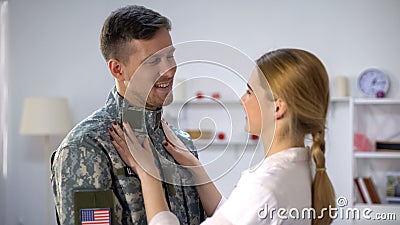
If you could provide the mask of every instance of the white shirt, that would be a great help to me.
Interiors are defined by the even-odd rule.
[[[240,225],[249,224],[253,225],[262,224],[282,224],[311,225],[311,219],[303,218],[294,219],[289,217],[302,214],[302,209],[311,207],[311,189],[312,181],[310,157],[310,150],[303,148],[290,148],[267,157],[256,169],[244,171],[239,181],[229,197],[215,213],[212,217],[207,219],[202,225],[211,225],[215,224],[228,225]],[[150,225],[174,225],[179,223],[175,216],[169,212],[161,212],[152,219]]]

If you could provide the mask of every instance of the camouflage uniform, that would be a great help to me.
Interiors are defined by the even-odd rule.
[[[124,99],[119,95],[114,87],[109,96],[105,105],[80,123],[67,135],[53,156],[52,171],[51,179],[57,213],[61,224],[74,224],[74,191],[85,190],[112,190],[114,195],[113,224],[147,224],[143,198],[141,188],[140,181],[136,175],[130,175],[126,173],[125,165],[112,145],[110,140],[109,129],[114,121],[121,124]],[[204,213],[195,186],[174,185],[163,183],[166,198],[171,210],[179,219],[181,224],[193,225],[201,223],[204,219]],[[143,121],[155,149],[165,158],[174,161],[164,149],[162,143],[165,137],[160,121],[163,109],[156,111],[145,110]],[[173,176],[174,182],[180,184],[189,183],[190,176],[181,171],[174,171],[163,165],[163,160],[156,160],[162,164],[163,170],[159,173],[163,176]],[[188,134],[175,128],[171,127],[176,136],[197,156],[192,142]]]

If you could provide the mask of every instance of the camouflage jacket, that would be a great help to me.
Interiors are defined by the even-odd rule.
[[[63,141],[52,157],[51,180],[56,210],[60,224],[65,225],[75,224],[75,205],[74,193],[78,191],[92,190],[112,190],[113,196],[113,206],[110,211],[113,216],[113,224],[147,224],[144,203],[142,195],[140,181],[136,175],[127,173],[125,165],[112,145],[110,140],[109,129],[114,121],[121,125],[124,100],[117,92],[115,87],[110,93],[105,106],[96,111],[73,128]],[[204,219],[204,214],[197,191],[193,186],[164,184],[165,195],[171,211],[179,218],[181,224],[193,225],[201,223]],[[164,158],[174,161],[164,149],[161,142],[166,139],[160,121],[163,109],[155,111],[144,110],[145,119],[142,120],[152,141],[154,147]],[[175,183],[182,184],[189,182],[184,179],[191,179],[180,171],[173,171],[166,169],[161,174],[171,177]],[[193,144],[188,134],[171,126],[176,136],[197,156]]]

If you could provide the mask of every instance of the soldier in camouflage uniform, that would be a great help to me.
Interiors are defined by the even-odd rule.
[[[153,86],[146,103],[146,109],[129,105],[124,97],[129,80],[141,63],[154,53],[173,44],[169,33],[170,27],[170,21],[156,12],[140,6],[126,6],[115,11],[106,19],[101,36],[101,49],[110,70],[115,79],[116,86],[111,90],[105,105],[80,123],[68,134],[52,157],[52,173],[51,177],[58,223],[63,225],[80,224],[79,215],[80,209],[91,208],[108,208],[112,217],[112,224],[147,224],[145,211],[140,182],[137,176],[127,168],[111,144],[109,132],[112,123],[122,124],[125,110],[134,110],[142,113],[135,115],[135,123],[145,130],[157,152],[167,160],[174,161],[161,144],[165,139],[165,130],[161,124],[162,106],[166,97],[156,90],[162,88],[172,88],[172,83],[176,70],[175,66],[165,71],[160,70],[160,81]],[[191,225],[200,224],[204,219],[204,213],[195,187],[183,185],[189,183],[187,173],[170,169],[163,164],[163,160],[158,160],[161,175],[168,180],[174,180],[173,184],[163,184],[167,201],[171,210],[179,219],[181,224]],[[192,142],[188,134],[170,126],[173,133],[197,156]],[[166,60],[176,62],[169,56],[152,60],[151,65],[156,65]]]

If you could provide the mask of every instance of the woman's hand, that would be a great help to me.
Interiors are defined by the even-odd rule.
[[[201,163],[186,147],[179,147],[174,145],[169,141],[164,141],[163,144],[167,152],[169,152],[176,162],[185,167],[191,172],[194,178],[195,185],[199,185],[209,183],[211,182],[211,180]]]
[[[165,148],[171,155],[175,160],[177,162],[181,165],[183,166],[190,167],[196,167],[201,166],[201,164],[199,160],[185,147],[184,148],[176,146],[169,141],[164,141],[163,144]]]
[[[191,167],[196,166],[200,166],[201,164],[198,160],[187,148],[183,143],[175,134],[168,125],[166,121],[162,120],[161,122],[164,132],[166,139],[163,143],[164,146],[167,151],[168,152],[172,155],[176,162],[183,166]]]
[[[127,165],[133,169],[136,174],[140,177],[146,175],[151,175],[154,177],[159,178],[159,172],[154,162],[154,158],[149,138],[145,139],[143,144],[139,143],[139,142],[136,136],[128,123],[124,122],[123,125],[125,129],[125,133],[118,124],[113,123],[113,129],[110,129],[110,134],[112,138],[112,143],[115,148],[119,154],[121,158]]]

